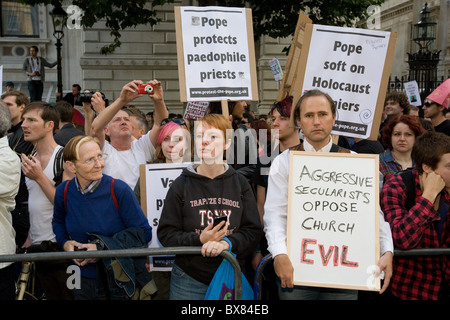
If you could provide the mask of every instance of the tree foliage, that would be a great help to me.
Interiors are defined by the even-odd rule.
[[[367,9],[373,5],[380,5],[386,0],[302,0],[284,0],[280,1],[266,0],[221,0],[217,1],[209,0],[200,0],[198,5],[213,5],[233,7],[248,7],[252,9],[254,33],[256,39],[264,35],[275,37],[286,37],[293,35],[300,11],[304,12],[317,24],[341,26],[350,26],[358,19],[364,19],[368,17]],[[85,29],[93,27],[95,23],[101,20],[105,20],[105,24],[109,29],[113,39],[112,43],[101,48],[101,53],[106,54],[111,53],[121,45],[120,39],[122,30],[140,25],[150,24],[152,26],[159,22],[156,13],[157,7],[169,3],[173,3],[173,0],[155,0],[151,1],[141,0],[73,0],[72,3],[84,11],[81,20],[81,24]],[[59,0],[19,0],[20,3],[33,5],[38,4],[46,5],[50,4],[55,5]]]

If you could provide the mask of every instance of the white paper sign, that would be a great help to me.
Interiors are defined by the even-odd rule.
[[[186,90],[187,101],[252,100],[252,93],[250,65],[245,8],[223,7],[181,7],[181,18]]]
[[[209,105],[209,102],[208,102],[202,101],[204,102],[189,102],[187,103],[185,112],[183,118],[186,119],[191,119],[195,120],[204,116]]]
[[[404,85],[405,91],[411,105],[417,106],[420,107],[422,106],[421,100],[420,93],[417,82],[414,80],[415,81],[405,82]]]
[[[379,279],[374,278],[372,272],[376,268],[379,256],[378,218],[379,214],[379,192],[378,188],[379,166],[378,155],[370,155],[329,153],[291,152],[290,157],[288,222],[287,234],[288,253],[294,268],[294,284],[301,285],[341,288],[350,288],[362,290],[379,290]]]
[[[318,89],[327,93],[332,97],[336,104],[337,110],[337,117],[332,133],[353,137],[366,138],[370,136],[375,113],[384,66],[390,37],[390,33],[381,31],[351,28],[346,28],[318,25],[314,25],[311,40],[305,72],[302,91],[303,92],[313,89]]]
[[[149,223],[152,228],[152,239],[149,244],[149,248],[159,248],[163,247],[160,243],[157,236],[157,229],[167,192],[171,184],[181,173],[183,169],[189,165],[189,163],[169,164],[171,163],[164,163],[160,164],[149,164],[145,166],[146,198],[140,201],[146,201],[147,205],[147,216]],[[170,271],[172,267],[174,259],[174,256],[152,256],[150,259],[151,270],[156,271]]]

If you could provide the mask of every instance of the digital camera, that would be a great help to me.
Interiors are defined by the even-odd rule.
[[[82,92],[79,94],[79,98],[80,102],[92,103],[91,102],[91,100],[92,96],[98,91],[94,91],[90,90],[89,92]],[[105,95],[101,92],[102,99],[106,101],[105,99]]]
[[[147,83],[145,84],[140,84],[138,87],[138,94],[147,94],[152,95],[154,90],[153,86],[151,84]]]

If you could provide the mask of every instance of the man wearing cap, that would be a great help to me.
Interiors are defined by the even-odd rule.
[[[5,84],[6,89],[5,93],[9,92],[14,91],[14,83],[11,81],[7,81]]]
[[[30,102],[37,101],[41,101],[43,92],[43,85],[45,81],[45,67],[53,68],[58,62],[50,63],[43,57],[38,57],[38,52],[39,50],[37,46],[31,46],[30,51],[31,56],[26,58],[23,65],[23,70],[28,77],[28,87],[30,99]]]
[[[423,105],[424,115],[425,118],[429,118],[434,127],[435,131],[444,133],[450,136],[450,120],[446,119],[446,114],[448,109],[450,98],[450,79],[447,79],[430,94],[426,98]]]

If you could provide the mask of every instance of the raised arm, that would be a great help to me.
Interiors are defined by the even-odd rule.
[[[113,118],[116,113],[123,107],[138,97],[143,95],[137,93],[138,85],[144,83],[140,80],[133,80],[125,85],[122,89],[119,98],[114,101],[109,107],[100,112],[96,118],[92,122],[89,134],[90,135],[99,139],[103,149],[105,138],[104,129],[107,125]],[[96,98],[94,94],[93,99],[98,99]]]
[[[154,124],[150,133],[149,137],[154,147],[158,144],[156,143],[160,128],[160,124],[163,119],[168,118],[169,114],[166,106],[164,101],[163,92],[162,86],[160,81],[156,80],[153,80],[148,82],[153,86],[154,90],[152,95],[149,95],[152,100],[154,104]]]

